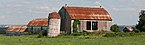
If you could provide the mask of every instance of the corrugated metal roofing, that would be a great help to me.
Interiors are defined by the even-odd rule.
[[[33,19],[33,20],[29,22],[27,26],[48,26],[48,18],[35,18],[37,19]]]
[[[5,31],[8,32],[24,32],[27,28],[27,26],[19,25],[11,25],[13,26],[9,26],[9,28]]]
[[[112,19],[109,13],[103,8],[96,8],[82,7],[76,7],[68,6],[63,7],[65,8],[69,15],[70,15],[71,19],[84,19],[97,20],[112,20]]]
[[[60,15],[56,12],[53,12],[49,14],[49,18],[60,19]]]

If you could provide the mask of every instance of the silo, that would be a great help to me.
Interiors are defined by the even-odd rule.
[[[50,37],[54,37],[59,35],[60,33],[60,23],[61,19],[59,14],[57,12],[53,12],[49,14],[48,21],[49,19],[48,25],[49,23],[48,28],[48,36]]]

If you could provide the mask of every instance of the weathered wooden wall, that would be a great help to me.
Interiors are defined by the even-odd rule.
[[[108,30],[109,32],[111,25],[112,27],[112,22],[110,21],[98,21],[98,30]]]
[[[59,14],[61,18],[61,31],[67,33],[71,33],[71,21],[70,17],[66,11],[66,9],[62,8],[61,9],[59,12]]]
[[[80,20],[80,24],[78,26],[79,29],[78,32],[86,31],[91,32],[102,30],[110,31],[110,27],[112,26],[112,21],[105,21],[93,20]],[[97,26],[98,24],[98,30],[88,30],[86,29],[87,25],[87,21],[97,21],[98,22]],[[74,21],[72,19],[71,24],[71,30],[73,33],[73,23]]]

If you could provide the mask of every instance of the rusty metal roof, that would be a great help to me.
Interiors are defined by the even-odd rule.
[[[9,26],[9,28],[5,31],[8,32],[24,32],[27,28],[27,26],[23,25],[13,25]]]
[[[97,8],[83,7],[76,7],[68,6],[64,6],[64,7],[68,13],[70,15],[71,19],[83,19],[96,20],[112,20],[112,19],[109,13],[103,8]]]
[[[27,24],[27,26],[48,26],[48,18],[38,18],[34,19]]]
[[[53,13],[50,13],[48,18],[59,19],[60,19],[60,15],[56,12],[51,12]]]

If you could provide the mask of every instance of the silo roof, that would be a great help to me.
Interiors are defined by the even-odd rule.
[[[48,18],[60,19],[60,15],[56,12],[51,12],[53,13],[50,13]]]

